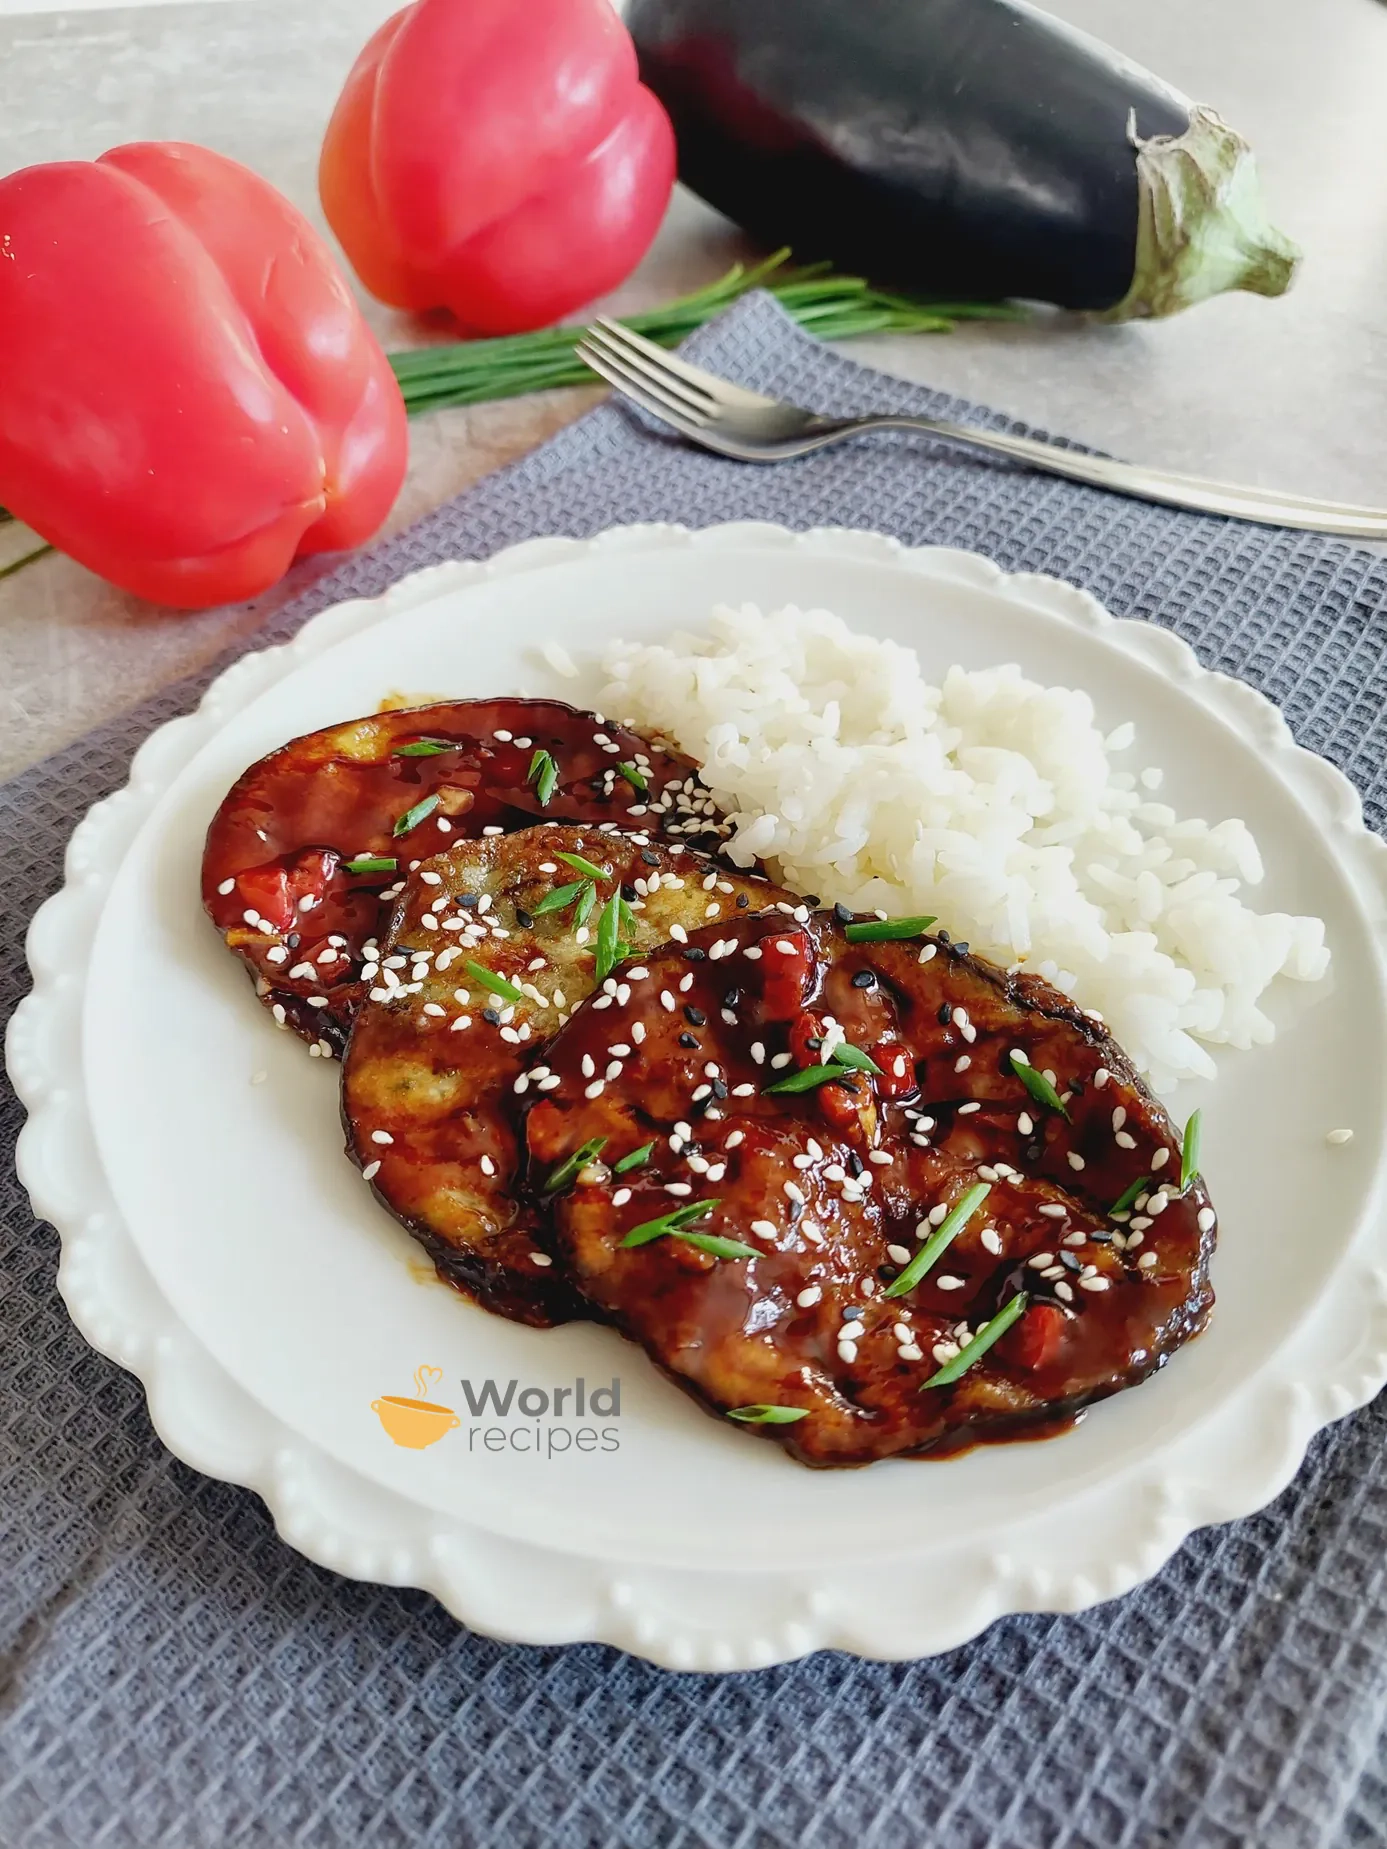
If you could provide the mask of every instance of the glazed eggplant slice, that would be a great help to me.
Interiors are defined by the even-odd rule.
[[[588,1007],[596,1027],[591,1051],[578,1059],[582,1090],[600,1095],[605,1078],[631,1051],[616,1032],[602,1036],[601,1023],[626,1005],[639,963],[611,975],[620,947],[637,957],[719,915],[734,918],[775,902],[796,903],[765,879],[732,873],[696,852],[640,832],[546,825],[465,842],[423,862],[406,883],[379,959],[363,967],[367,988],[343,1066],[342,1102],[348,1149],[379,1198],[419,1239],[445,1276],[497,1313],[540,1326],[591,1313],[572,1290],[544,1243],[551,1164],[527,1179],[517,1173],[516,1107],[555,1088],[543,1057],[543,1043],[600,984]]]
[[[361,966],[375,952],[406,872],[456,839],[527,827],[540,820],[650,825],[666,836],[711,844],[721,829],[692,762],[598,716],[553,700],[460,701],[384,712],[305,735],[271,753],[240,776],[209,828],[202,869],[203,904],[231,950],[244,960],[277,1023],[298,1033],[324,1055],[340,1055],[362,994]]]
[[[943,1453],[1071,1420],[1085,1405],[1140,1382],[1205,1325],[1213,1303],[1208,1277],[1216,1217],[1197,1176],[1181,1191],[1181,1138],[1104,1027],[1038,978],[1007,974],[940,936],[876,937],[886,927],[817,912],[806,921],[768,915],[710,927],[618,974],[624,988],[601,1015],[582,1007],[545,1050],[546,1090],[528,1103],[526,1134],[532,1161],[551,1166],[598,1138],[603,1150],[556,1199],[554,1250],[576,1287],[712,1411],[755,1425],[808,1465],[852,1465],[906,1453]],[[649,1144],[649,1160],[623,1170],[623,1158]]]

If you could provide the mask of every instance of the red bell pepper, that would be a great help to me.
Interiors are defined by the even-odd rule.
[[[296,210],[269,185],[232,160],[193,145],[148,143],[118,148],[91,162],[27,168],[0,181],[0,502],[56,546],[112,582],[158,603],[195,608],[257,595],[280,578],[296,555],[356,545],[378,528],[399,490],[407,457],[406,415],[395,378],[323,242]]]
[[[661,104],[639,82],[632,40],[607,0],[417,0],[383,25],[362,51],[337,105],[321,151],[320,192],[327,218],[366,288],[388,304],[416,311],[445,307],[471,332],[505,335],[550,323],[620,283],[637,264],[657,232],[676,172],[673,130]]]

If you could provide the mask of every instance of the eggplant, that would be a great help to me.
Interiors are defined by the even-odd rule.
[[[677,131],[680,176],[690,188],[755,236],[934,297],[1035,300],[1120,320],[1171,313],[1229,288],[1276,296],[1289,286],[1300,252],[1268,222],[1250,149],[1231,128],[1116,52],[1020,0],[629,0],[626,18],[638,49],[642,79],[666,105]]]

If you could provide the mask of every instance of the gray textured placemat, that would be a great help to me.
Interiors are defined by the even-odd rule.
[[[1382,1757],[1387,1686],[1387,1422],[1381,1401],[1321,1436],[1292,1488],[1259,1517],[1192,1538],[1154,1582],[1082,1617],[1008,1619],[947,1657],[884,1667],[825,1653],[786,1668],[724,1678],[669,1675],[604,1647],[516,1648],[465,1634],[425,1595],[353,1584],[307,1563],[278,1541],[258,1499],[175,1463],[152,1434],[138,1383],[82,1344],[54,1292],[55,1235],[34,1221],[10,1170],[19,1107],[0,1093],[0,1849],[448,1845],[598,1849],[985,1849],[1145,1849],[1169,1844],[1265,1849],[1387,1842],[1387,1776]],[[286,636],[312,611],[445,557],[478,557],[536,533],[590,534],[616,522],[748,518],[886,529],[905,540],[974,546],[1008,568],[1050,571],[1094,590],[1112,609],[1178,630],[1208,663],[1241,675],[1279,701],[1299,738],[1352,776],[1377,827],[1387,793],[1387,561],[1330,542],[1167,512],[887,438],[761,472],[686,451],[604,408],[376,553],[353,560],[282,614],[263,640]],[[132,748],[154,724],[193,703],[189,685],[0,788],[0,1020],[25,988],[21,933],[38,900],[59,884],[63,842],[84,807],[122,781]],[[975,409],[853,366],[799,335],[768,299],[751,299],[696,339],[694,352],[746,382],[834,411],[901,407],[980,416]]]

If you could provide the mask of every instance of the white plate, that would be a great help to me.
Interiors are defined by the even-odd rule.
[[[1243,684],[1203,671],[1184,643],[1148,625],[1113,621],[1086,595],[1053,579],[1003,576],[982,558],[864,535],[740,525],[693,533],[657,527],[530,543],[482,565],[450,564],[314,619],[291,646],[246,657],[213,685],[197,713],[161,728],[136,755],[129,788],[94,808],[72,839],[65,888],[37,916],[28,946],[35,984],[9,1035],[9,1068],[30,1111],[19,1162],[35,1206],[63,1235],[60,1289],[87,1339],[141,1376],[162,1438],[197,1468],[256,1488],[295,1548],[351,1576],[425,1586],[476,1629],[533,1642],[601,1638],[677,1668],[729,1669],[779,1661],[825,1645],[901,1659],[949,1648],[1008,1610],[1080,1608],[1134,1586],[1196,1526],[1252,1512],[1288,1482],[1314,1430],[1368,1399],[1387,1379],[1387,1231],[1381,1201],[1387,849],[1364,829],[1357,797],[1337,771],[1295,747],[1277,711]],[[373,708],[382,697],[588,691],[539,667],[534,644],[556,635],[580,658],[610,635],[657,636],[724,599],[828,605],[858,627],[915,644],[929,670],[1017,661],[1034,677],[1086,687],[1107,724],[1140,714],[1139,761],[1164,765],[1177,809],[1247,820],[1270,864],[1261,905],[1324,915],[1335,959],[1328,983],[1275,995],[1276,1046],[1222,1059],[1217,1086],[1172,1099],[1177,1115],[1205,1103],[1204,1166],[1222,1217],[1213,1327],[1142,1390],[1108,1401],[1063,1440],[983,1450],[949,1463],[895,1462],[852,1473],[812,1473],[700,1412],[614,1334],[585,1325],[538,1333],[487,1316],[431,1282],[410,1239],[375,1205],[341,1152],[335,1069],[271,1027],[199,910],[198,863],[206,823],[237,772],[288,737]],[[576,1432],[574,1418],[472,1418],[460,1380],[540,1387],[621,1379],[620,1413],[586,1421],[617,1446],[550,1457],[486,1449],[485,1429]],[[443,1370],[433,1393],[461,1422],[426,1450],[393,1444],[372,1407],[381,1395],[412,1396],[421,1363]],[[1325,1131],[1346,1123],[1352,1144],[1327,1148]]]

